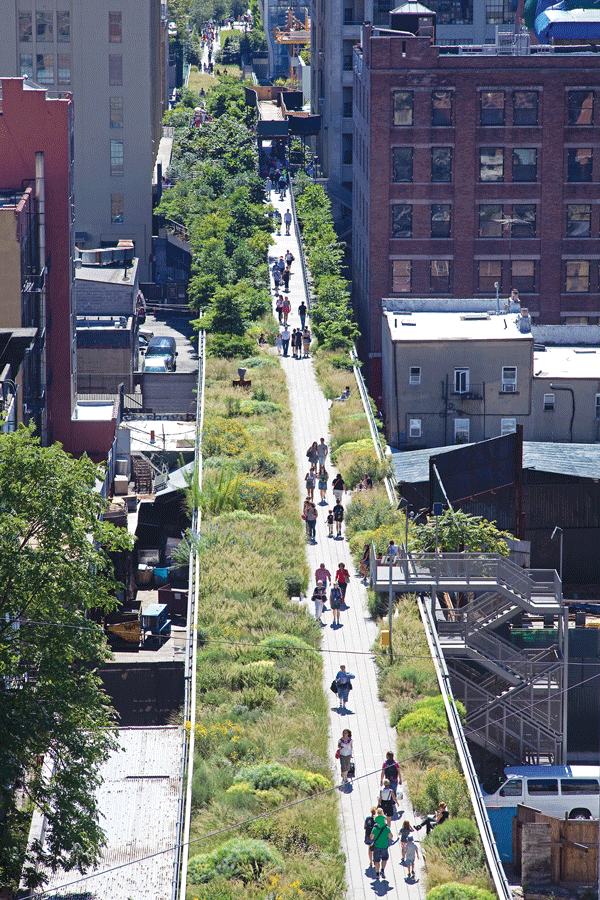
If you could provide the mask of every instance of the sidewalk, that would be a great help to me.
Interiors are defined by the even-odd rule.
[[[416,863],[416,881],[406,881],[406,869],[400,864],[401,854],[399,842],[392,845],[386,871],[387,881],[375,881],[371,871],[367,877],[368,853],[364,840],[363,823],[379,796],[381,766],[387,750],[396,748],[395,731],[389,725],[389,714],[378,698],[375,662],[370,650],[377,637],[377,626],[368,614],[366,591],[354,567],[347,541],[329,538],[326,517],[328,509],[333,507],[333,493],[328,491],[328,506],[318,506],[319,491],[315,488],[315,500],[319,514],[316,545],[307,544],[307,558],[311,574],[308,604],[311,615],[315,613],[310,599],[314,585],[314,571],[322,561],[333,576],[342,561],[353,575],[346,596],[347,609],[341,613],[342,628],[333,629],[331,612],[324,613],[323,620],[327,623],[323,630],[324,689],[330,698],[330,752],[332,767],[337,782],[341,782],[339,764],[334,758],[338,740],[344,727],[352,730],[357,779],[340,794],[341,838],[346,860],[347,896],[355,900],[375,895],[414,900],[426,897],[422,873],[422,855],[418,831],[415,836],[421,857]],[[290,357],[281,360],[288,384],[293,421],[292,427],[301,499],[306,496],[304,478],[309,468],[306,452],[312,442],[323,437],[329,443],[329,412],[327,402],[317,383],[311,359],[294,359]],[[290,330],[301,325],[297,310],[303,299],[308,304],[300,268],[300,253],[292,222],[291,236],[285,237],[285,225],[269,251],[269,266],[289,249],[294,256],[289,295],[292,311],[289,319]],[[328,689],[341,664],[356,676],[345,713],[337,708],[337,698]],[[414,813],[406,795],[391,827],[396,839],[401,821],[404,817],[414,824]],[[272,203],[283,214],[290,204],[287,197],[282,203],[273,192]],[[335,474],[335,468],[329,463],[330,483]],[[345,506],[351,497],[349,493],[342,499]]]

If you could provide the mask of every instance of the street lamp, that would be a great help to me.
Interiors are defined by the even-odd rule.
[[[553,531],[551,535],[551,540],[555,540],[558,535],[559,538],[559,576],[562,585],[563,554],[563,530],[560,526],[556,526]]]

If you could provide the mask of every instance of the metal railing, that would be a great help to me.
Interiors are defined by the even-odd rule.
[[[293,182],[290,178],[289,187],[289,196],[292,208],[295,233],[299,249],[300,257],[300,264],[304,286],[305,294],[305,301],[309,311],[312,306],[312,299],[310,287],[307,274],[308,270],[299,223],[293,188]]]
[[[384,462],[386,457],[373,411],[370,399],[359,364],[359,360],[355,345],[349,353],[353,364],[353,370],[358,389],[369,428],[375,451],[380,462]],[[390,505],[396,504],[397,500],[393,479],[391,475],[385,475],[384,482]]]

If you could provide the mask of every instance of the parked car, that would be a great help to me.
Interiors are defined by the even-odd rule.
[[[148,371],[148,360],[152,358],[162,358],[166,360],[166,370],[171,371],[176,371],[176,359],[177,355],[176,342],[173,337],[163,336],[155,336],[149,342],[146,349],[145,358],[144,370]]]
[[[167,372],[169,371],[166,357],[162,356],[149,357],[151,358],[146,357],[143,362],[142,369],[143,372],[150,372],[154,373]]]

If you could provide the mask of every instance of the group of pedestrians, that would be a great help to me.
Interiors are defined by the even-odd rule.
[[[282,256],[272,264],[272,274],[276,296],[279,295],[280,285],[283,284],[284,293],[289,293],[289,287],[291,275],[291,264],[294,259],[294,257],[289,250],[286,253],[286,259]]]
[[[268,201],[270,201],[272,192],[278,193],[281,202],[285,199],[288,185],[287,169],[283,168],[275,167],[268,175],[265,182],[265,187]],[[291,213],[290,215],[290,225],[291,223]],[[289,228],[287,233],[289,234]]]
[[[346,600],[346,594],[351,575],[344,563],[340,562],[333,578],[322,561],[315,572],[315,586],[312,597],[315,607],[315,618],[321,625],[325,624],[322,619],[323,612],[329,611],[326,605],[328,585],[330,585],[329,594],[329,607],[333,615],[332,628],[342,627],[340,616],[341,611],[349,609],[349,605]]]

